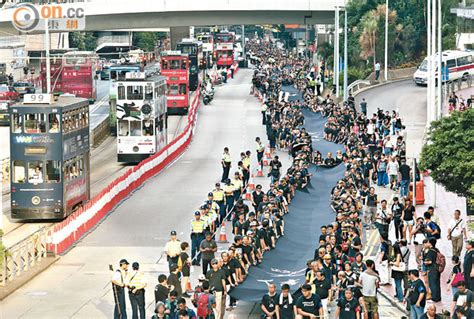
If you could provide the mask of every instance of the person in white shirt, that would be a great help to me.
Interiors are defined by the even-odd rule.
[[[388,163],[387,167],[387,171],[389,176],[390,185],[390,189],[392,189],[396,190],[397,189],[399,170],[399,165],[394,156],[393,156]]]
[[[461,213],[460,210],[455,210],[454,214],[454,218],[449,222],[448,229],[448,240],[451,240],[452,244],[452,255],[460,257],[462,251],[463,245],[463,235],[465,240],[467,240],[467,236],[466,225],[464,220],[460,218]]]

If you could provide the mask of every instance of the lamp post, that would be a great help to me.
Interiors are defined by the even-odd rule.
[[[389,0],[386,0],[386,5],[385,24],[385,47],[384,66],[384,78],[386,82],[388,79],[388,25],[389,5]]]
[[[347,101],[348,97],[348,89],[347,91],[348,83],[348,40],[347,19],[347,8],[345,8],[344,11],[344,72],[343,87],[344,101]]]
[[[334,49],[334,81],[333,81],[336,87],[336,97],[339,97],[339,8],[340,7],[336,6],[335,15],[335,28]]]

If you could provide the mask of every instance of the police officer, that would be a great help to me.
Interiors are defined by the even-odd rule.
[[[145,288],[147,284],[145,280],[144,273],[139,270],[139,263],[135,261],[132,265],[132,271],[128,275],[127,282],[127,286],[129,290],[129,297],[131,305],[132,311],[132,319],[145,319]]]
[[[201,213],[197,210],[195,213],[195,219],[191,221],[191,241],[192,245],[191,250],[191,257],[193,265],[200,265],[200,260],[201,256],[199,253],[200,242],[204,239],[205,222],[201,220]]]
[[[233,183],[234,191],[234,201],[240,199],[240,197],[243,192],[244,188],[244,184],[241,177],[239,172],[235,172],[234,174],[234,178],[231,181],[232,185]]]
[[[207,203],[209,207],[209,210],[211,218],[217,228],[219,225],[220,206],[219,205],[214,199],[214,194],[211,192],[208,193],[208,198]]]
[[[225,181],[224,190],[225,195],[226,211],[226,215],[230,212],[234,204],[234,186],[229,178]],[[230,216],[228,216],[227,220],[230,220]]]
[[[125,292],[124,288],[126,287],[126,281],[129,262],[125,259],[121,259],[119,263],[120,268],[115,271],[112,278],[112,285],[114,296],[115,305],[114,312],[114,319],[126,319],[127,317],[126,311]]]
[[[212,192],[214,201],[218,204],[219,208],[219,223],[221,223],[226,214],[225,203],[225,195],[224,190],[221,189],[221,187],[220,183],[215,183],[215,188]]]
[[[227,179],[228,179],[231,166],[231,158],[230,154],[229,149],[228,147],[225,147],[221,162],[223,168],[223,172],[221,182],[223,182]]]
[[[171,265],[172,264],[176,264],[178,263],[178,259],[181,252],[181,242],[176,238],[177,234],[175,230],[171,231],[171,236],[170,240],[166,243],[165,247],[165,251],[167,255],[167,260],[169,264],[170,267]]]

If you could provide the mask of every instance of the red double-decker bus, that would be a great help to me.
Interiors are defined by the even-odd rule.
[[[75,51],[66,53],[60,58],[52,58],[51,63],[51,89],[53,93],[68,93],[73,94],[77,97],[87,98],[91,103],[95,101],[97,97],[96,86],[96,72],[98,68],[98,55],[90,51]],[[41,65],[41,76],[43,92],[46,92],[46,66],[44,61]]]
[[[220,67],[230,67],[234,62],[234,47],[235,37],[233,33],[227,32],[222,32],[215,35],[215,49],[214,53],[217,66]]]
[[[166,89],[167,101],[167,108],[168,114],[185,114],[188,112],[190,100],[189,97],[189,59],[187,54],[182,54],[181,51],[163,51],[161,54],[161,74],[166,76],[167,90]]]

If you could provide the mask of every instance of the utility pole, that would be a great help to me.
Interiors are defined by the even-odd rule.
[[[439,119],[442,117],[443,107],[443,100],[444,102],[442,91],[442,85],[443,81],[442,74],[442,27],[442,11],[441,0],[437,0],[438,2],[438,36],[437,40],[438,50],[439,55],[438,58],[438,85],[437,89],[438,97],[438,106],[435,119]]]
[[[385,81],[388,81],[388,25],[389,5],[389,0],[386,0],[386,5],[385,24],[385,47],[384,66],[384,77]]]
[[[348,97],[348,89],[347,91],[348,83],[348,32],[347,23],[348,25],[347,18],[347,8],[345,8],[344,11],[344,72],[343,87],[344,101],[347,101]]]
[[[431,120],[431,84],[432,78],[431,79],[432,66],[433,57],[432,59],[431,35],[431,0],[427,0],[427,57],[428,61],[427,66],[427,108],[426,112],[427,114],[427,127],[429,127]]]
[[[336,97],[339,97],[339,45],[339,8],[340,7],[336,6],[335,15],[335,66],[334,79],[334,83],[336,86]]]
[[[45,18],[45,30],[44,43],[45,47],[46,67],[46,94],[50,94],[51,92],[51,79],[50,58],[50,47],[49,26],[49,20]]]

